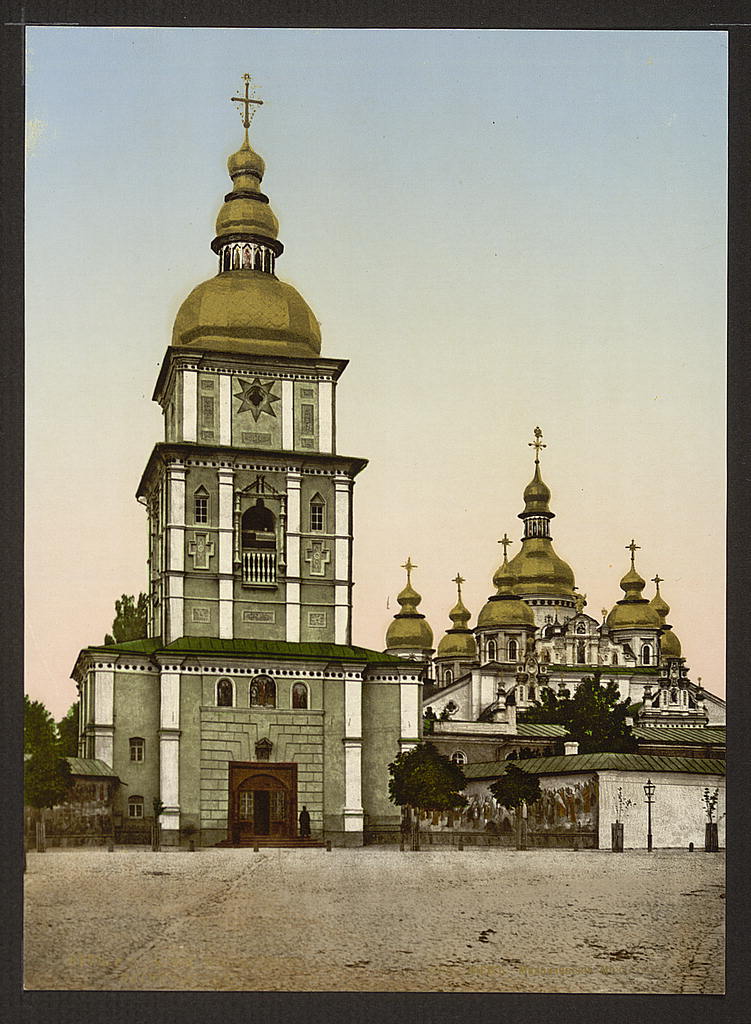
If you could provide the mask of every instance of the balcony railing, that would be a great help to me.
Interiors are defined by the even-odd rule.
[[[276,571],[276,551],[243,551],[242,556],[242,584],[275,584],[277,580]]]

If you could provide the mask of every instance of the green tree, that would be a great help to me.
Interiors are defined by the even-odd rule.
[[[497,801],[510,810],[515,810],[525,803],[529,806],[541,798],[541,793],[538,776],[524,771],[515,765],[509,765],[500,778],[489,787],[490,791]]]
[[[64,800],[72,783],[70,766],[61,752],[60,743],[52,716],[41,702],[31,700],[25,695],[24,732],[24,799],[26,804],[38,810],[43,821],[45,808],[54,806]]]
[[[631,713],[629,699],[621,701],[617,684],[611,680],[603,685],[601,681],[601,672],[596,671],[592,677],[584,677],[572,696],[567,693],[561,696],[548,689],[543,690],[542,699],[538,705],[520,714],[519,720],[528,723],[558,724],[565,726],[572,739],[578,741],[580,753],[606,752],[634,752],[637,744],[626,719]]]
[[[441,811],[450,810],[466,806],[467,800],[462,791],[467,783],[463,771],[447,757],[439,753],[431,742],[422,742],[411,750],[401,752],[390,765],[389,796],[393,803],[407,810],[412,834],[412,849],[419,849],[419,812],[432,810]]]
[[[69,709],[64,718],[57,723],[57,728],[60,745],[60,753],[66,756],[70,756],[74,757],[78,756],[79,722],[79,703],[77,700]]]
[[[137,602],[133,595],[122,595],[120,599],[115,602],[115,617],[113,621],[112,634],[106,634],[104,642],[106,645],[140,639],[147,637],[148,623],[148,601],[146,593],[140,593]]]

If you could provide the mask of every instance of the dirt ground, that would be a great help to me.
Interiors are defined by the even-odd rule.
[[[51,850],[44,854],[30,853],[25,881],[25,976],[27,989],[515,992],[722,993],[724,986],[724,856],[679,851],[631,852],[476,849],[405,853],[373,847],[359,850],[207,850],[180,852]]]

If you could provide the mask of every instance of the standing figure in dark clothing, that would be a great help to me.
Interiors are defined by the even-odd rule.
[[[311,818],[306,806],[304,804],[299,815],[300,837],[303,838],[310,838],[311,834]]]

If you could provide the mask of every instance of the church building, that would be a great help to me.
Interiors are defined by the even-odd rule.
[[[585,612],[586,596],[577,591],[573,569],[553,548],[551,492],[541,475],[542,432],[537,426],[530,446],[535,449],[534,474],[523,493],[524,509],[518,516],[524,524],[520,550],[508,560],[509,536],[502,537],[504,557],[492,580],[495,590],[480,610],[473,628],[461,594],[462,576],[454,578],[459,598],[449,613],[450,627],[434,649],[433,630],[417,609],[422,598],[411,585],[411,561],[407,563],[407,585],[397,598],[400,606],[386,633],[387,651],[422,665],[426,681],[422,701],[434,744],[459,764],[563,753],[565,730],[561,726],[524,723],[523,712],[539,702],[545,689],[571,695],[582,680],[599,670],[603,682],[616,681],[622,700],[630,700],[637,737],[641,730],[652,747],[717,748],[716,727],[725,725],[725,701],[690,680],[680,641],[668,621],[670,609],[660,592],[661,577],[654,576],[655,594],[650,600],[643,594],[646,584],[636,567],[637,543],[625,545],[631,560],[620,582],[622,597],[599,620]]]
[[[115,813],[135,824],[159,810],[165,843],[177,843],[184,828],[197,828],[202,845],[293,841],[302,806],[309,810],[313,836],[342,845],[360,845],[367,830],[399,826],[399,809],[388,800],[389,761],[418,742],[421,731],[421,666],[401,657],[352,646],[353,488],[367,461],[337,452],[336,390],[347,361],[322,356],[319,323],[301,295],[276,275],[282,251],[277,219],[261,187],[265,161],[250,147],[248,131],[257,101],[246,74],[242,104],[245,135],[242,147],[227,160],[231,185],[218,214],[212,247],[217,259],[217,275],[198,285],[181,305],[153,393],[164,417],[164,439],[155,445],[136,491],[148,517],[149,628],[146,640],[83,649],[72,672],[80,693],[80,756],[104,761],[121,780]]]

